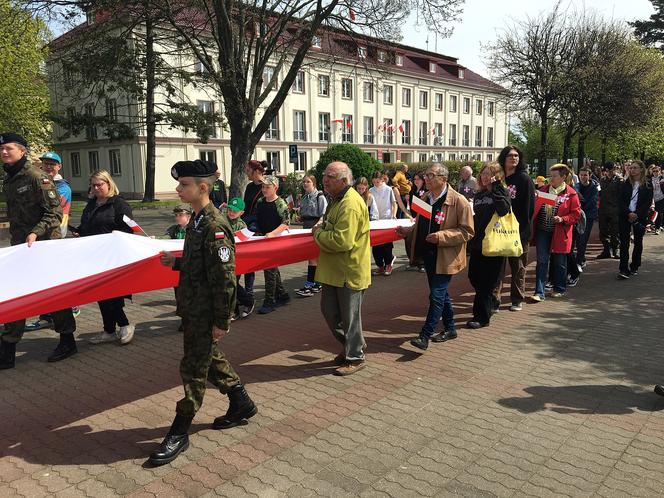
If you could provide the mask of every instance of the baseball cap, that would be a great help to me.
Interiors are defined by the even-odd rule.
[[[182,203],[182,204],[177,205],[173,210],[174,215],[175,214],[180,213],[186,213],[191,214],[192,212],[192,208],[187,204]]]
[[[267,185],[273,185],[277,186],[279,185],[279,181],[277,177],[272,175],[267,175],[263,177],[262,184]]]
[[[243,199],[238,197],[235,197],[230,200],[227,205],[228,209],[238,212],[243,211],[245,208],[245,203]]]
[[[40,160],[44,161],[45,160],[52,160],[57,162],[58,163],[62,164],[62,161],[60,155],[55,152],[51,151],[44,153],[40,158]]]

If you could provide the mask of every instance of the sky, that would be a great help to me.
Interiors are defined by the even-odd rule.
[[[455,23],[453,35],[446,39],[437,38],[437,51],[434,33],[427,33],[426,28],[416,26],[415,15],[411,16],[411,26],[404,29],[402,43],[427,50],[427,34],[429,39],[428,49],[449,56],[457,58],[459,63],[486,77],[490,77],[483,56],[482,44],[486,45],[494,40],[504,26],[508,25],[514,20],[523,20],[529,17],[537,17],[542,12],[549,12],[558,0],[466,0],[463,13],[459,22]],[[629,21],[639,19],[647,19],[655,11],[650,0],[570,0],[562,3],[563,8],[569,6],[571,11],[594,10],[605,18],[620,21]]]

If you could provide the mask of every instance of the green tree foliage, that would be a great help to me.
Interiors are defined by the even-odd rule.
[[[372,174],[383,169],[380,163],[358,147],[351,144],[334,144],[322,153],[318,161],[315,166],[315,173],[317,178],[317,182],[322,186],[322,181],[323,173],[328,164],[335,161],[340,161],[346,163],[351,168],[354,178],[365,177],[370,181]]]
[[[48,119],[49,105],[48,92],[45,78],[41,70],[45,55],[44,47],[48,34],[46,27],[42,22],[35,20],[21,9],[15,7],[10,0],[0,0],[0,60],[4,69],[0,89],[0,131],[13,131],[23,134],[28,140],[31,146],[44,146],[49,143],[50,123]]]
[[[629,23],[634,29],[635,36],[646,46],[654,47],[664,52],[664,0],[650,0],[655,9],[655,13],[651,15],[649,19],[645,20],[639,20]]]

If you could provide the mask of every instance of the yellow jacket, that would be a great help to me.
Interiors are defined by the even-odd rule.
[[[411,184],[402,171],[396,171],[396,172],[392,180],[392,186],[396,187],[399,191],[400,195],[404,196],[409,194],[411,190]]]
[[[317,282],[337,287],[347,287],[354,290],[362,290],[368,288],[371,282],[371,260],[369,215],[367,206],[361,196],[352,188],[348,188],[340,198],[335,199],[329,204],[323,219],[322,229],[316,232],[314,238],[320,249],[320,253],[315,277]]]

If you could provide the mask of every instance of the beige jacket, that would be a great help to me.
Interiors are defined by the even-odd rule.
[[[441,230],[437,232],[438,236],[438,247],[436,273],[451,275],[458,273],[466,267],[466,244],[474,235],[474,221],[471,207],[466,198],[454,190],[448,185],[448,190],[442,210],[445,216]],[[407,242],[410,246],[411,264],[417,264],[414,260],[417,226],[420,221],[421,215],[417,215],[415,223],[407,237]]]

